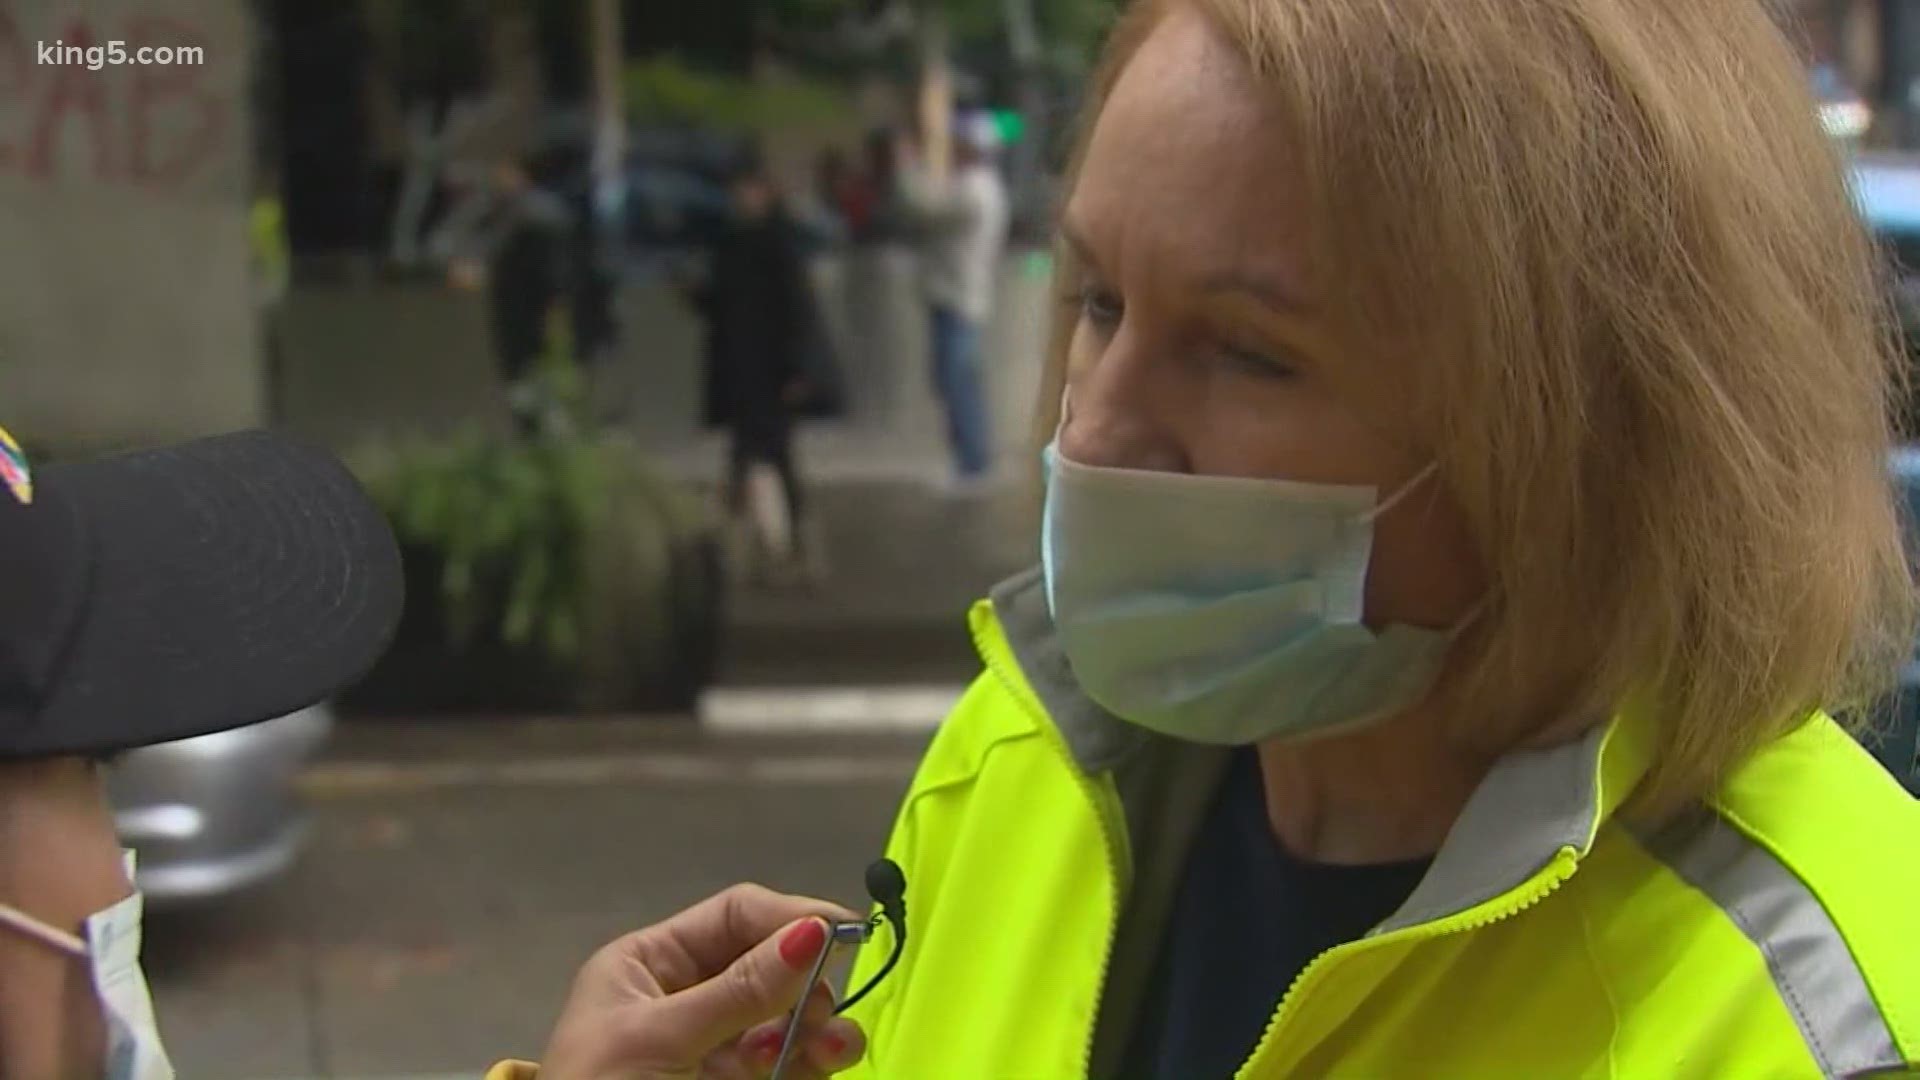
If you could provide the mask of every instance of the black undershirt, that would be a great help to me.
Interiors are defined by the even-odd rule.
[[[1358,867],[1308,862],[1288,853],[1271,831],[1256,753],[1249,748],[1236,754],[1189,853],[1146,1001],[1121,1076],[1127,1080],[1228,1080],[1256,1047],[1281,997],[1308,963],[1329,948],[1358,939],[1399,908],[1425,873],[1430,859]]]

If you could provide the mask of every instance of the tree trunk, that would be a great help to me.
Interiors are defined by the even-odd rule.
[[[1008,149],[1007,168],[1014,212],[1013,233],[1026,241],[1047,234],[1051,212],[1044,193],[1046,156],[1051,137],[1047,114],[1043,64],[1045,55],[1032,0],[1003,0],[1003,10],[1015,72],[1015,105],[1024,124],[1023,137]]]

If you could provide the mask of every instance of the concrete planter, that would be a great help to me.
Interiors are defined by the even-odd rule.
[[[596,643],[595,655],[604,660],[561,660],[534,648],[512,645],[497,632],[498,619],[456,643],[438,585],[444,563],[438,552],[415,545],[402,549],[408,585],[407,610],[392,647],[366,679],[342,700],[351,712],[378,715],[573,713],[686,713],[712,679],[721,642],[722,583],[718,543],[704,533],[676,543],[662,610],[651,617],[664,622],[667,631]],[[491,575],[496,589],[505,576],[496,569]]]

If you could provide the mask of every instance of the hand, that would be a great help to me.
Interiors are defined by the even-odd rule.
[[[789,1009],[799,1000],[806,976],[827,941],[827,920],[857,920],[857,914],[822,901],[778,894],[756,885],[737,885],[658,924],[616,940],[596,953],[579,972],[540,1067],[540,1080],[746,1080],[768,1075],[779,1052]],[[787,1075],[816,1080],[855,1064],[865,1052],[864,1033],[850,1020],[831,1017],[833,994],[823,983],[809,996]]]

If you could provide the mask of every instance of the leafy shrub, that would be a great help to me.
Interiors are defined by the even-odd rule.
[[[685,635],[702,633],[718,604],[718,584],[698,556],[714,532],[706,506],[692,494],[654,468],[633,439],[591,426],[585,381],[572,356],[564,319],[549,319],[548,346],[530,385],[540,403],[532,430],[512,439],[493,436],[473,427],[445,437],[417,436],[366,445],[350,461],[409,557],[408,574],[437,576],[432,593],[415,580],[409,594],[438,601],[430,618],[410,613],[409,622],[442,628],[446,639],[436,644],[450,655],[517,656],[568,684],[564,698],[583,705],[616,707],[689,673],[670,670],[687,663]]]

